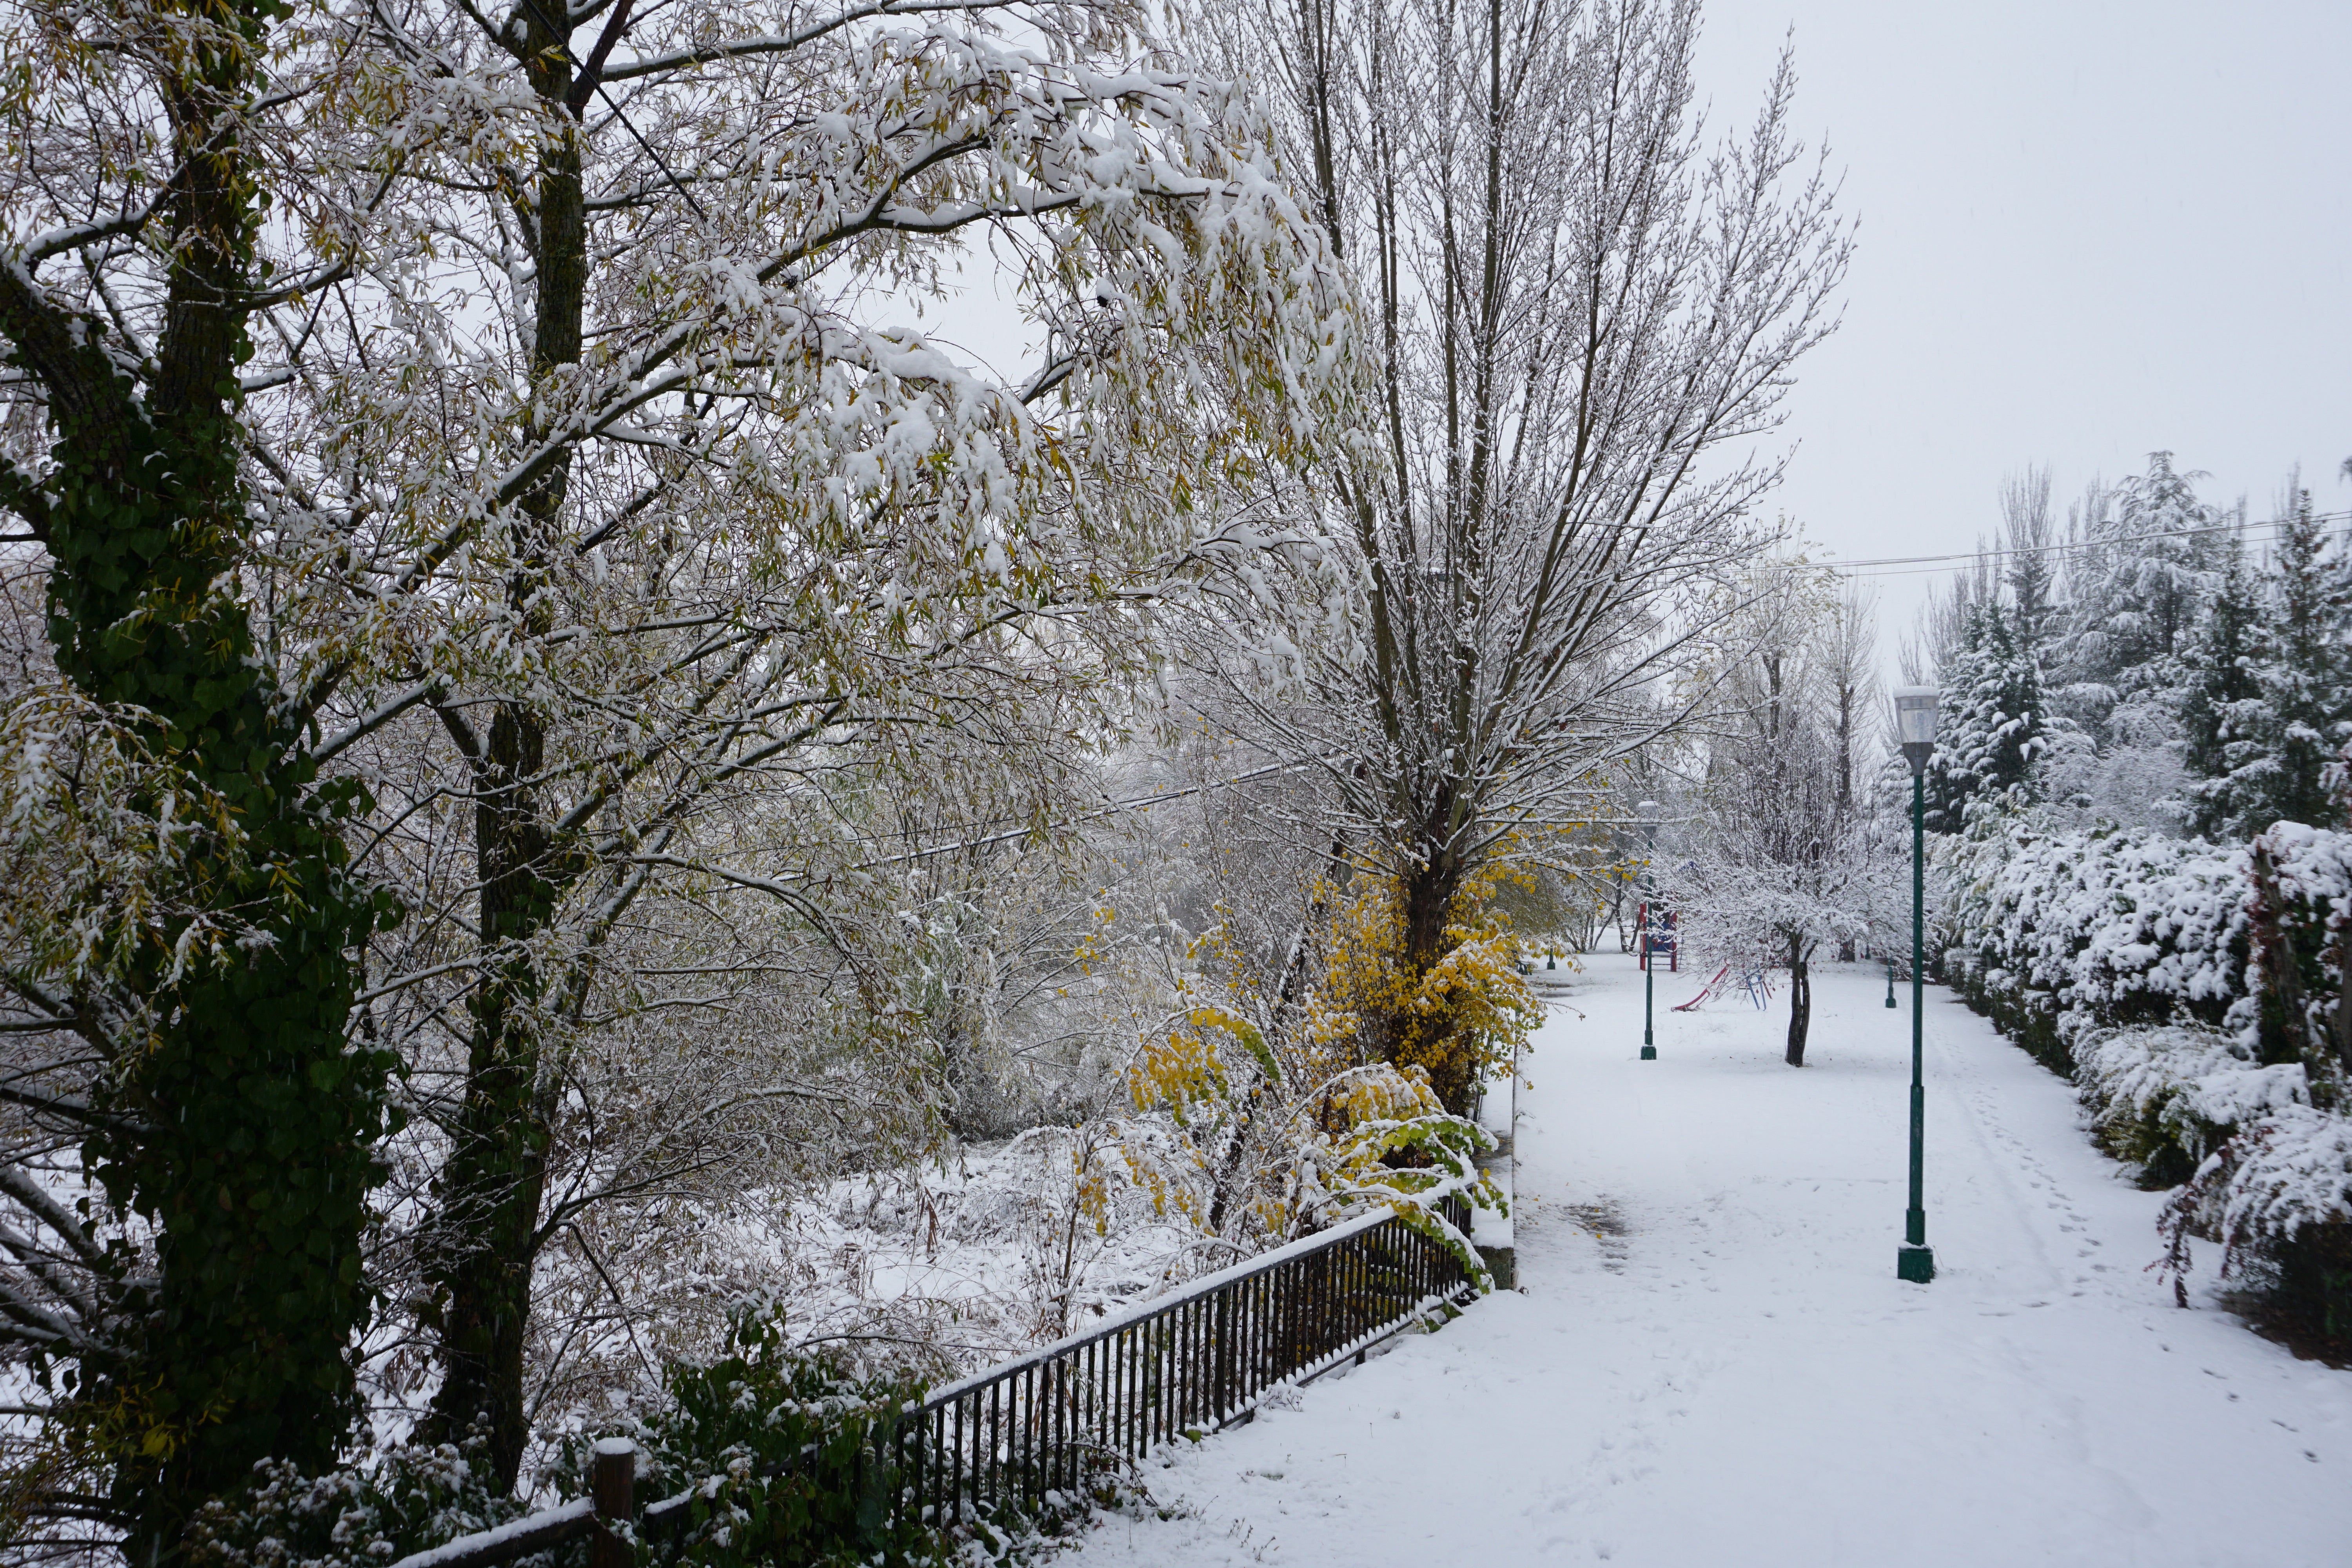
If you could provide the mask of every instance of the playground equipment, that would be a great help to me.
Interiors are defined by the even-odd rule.
[[[1646,900],[1638,906],[1640,937],[1638,947],[1641,968],[1649,970],[1653,953],[1667,957],[1669,973],[1679,972],[1679,954],[1678,918],[1675,911],[1662,905],[1655,907],[1654,926],[1654,906]]]
[[[1727,962],[1701,989],[1696,994],[1685,1003],[1675,1006],[1674,1011],[1691,1011],[1702,1006],[1715,995],[1717,988],[1730,973],[1730,964]]]
[[[1721,996],[1729,994],[1736,988],[1743,992],[1759,1010],[1768,1010],[1774,990],[1769,962],[1737,960],[1724,963],[1696,996],[1674,1007],[1674,1011],[1693,1011]],[[1734,973],[1734,963],[1740,963],[1736,979],[1726,983]]]

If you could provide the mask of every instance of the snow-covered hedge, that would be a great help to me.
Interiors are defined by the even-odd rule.
[[[2232,1020],[2247,1029],[2264,1060],[2299,1052],[2328,1055],[2352,1078],[2352,1016],[2341,1011],[2347,972],[2352,969],[2352,835],[2284,822],[2252,841],[2246,854],[2251,888],[2243,904],[2251,927],[2251,951],[2245,983],[2246,998],[2232,1006]]]
[[[2352,1341],[2352,1117],[2295,1103],[2249,1120],[2203,1161],[2167,1205],[2161,1224],[2171,1245],[2168,1261],[2181,1300],[2187,1297],[2178,1279],[2187,1272],[2186,1237],[2194,1236],[2223,1244],[2222,1273],[2263,1272],[2273,1296],[2292,1307],[2308,1326],[2335,1340]]]
[[[2294,1240],[2308,1227],[2352,1222],[2352,1117],[2292,1102],[2249,1121],[2203,1161],[2195,1179],[2182,1187],[2172,1204],[2192,1233],[2221,1239],[2235,1252],[2274,1250],[2275,1244]]]
[[[2352,835],[2286,822],[2237,848],[2118,828],[2050,834],[2015,819],[1949,843],[1939,861],[1947,895],[1940,923],[1944,976],[2021,1045],[2076,1081],[2093,1134],[2114,1154],[2137,1164],[2146,1185],[2179,1187],[2165,1214],[2174,1268],[2185,1267],[2189,1235],[2222,1243],[2225,1271],[2254,1265],[2326,1332],[2352,1338],[2352,1034],[2342,999],[2352,931]]]
[[[2074,1066],[2071,1033],[2089,1026],[2189,1020],[2220,1025],[2241,989],[2246,954],[2243,853],[2135,829],[2104,828],[2088,833],[2044,834],[2019,826],[1963,847],[1946,862],[1956,896],[1947,904],[1943,960],[1947,977],[2052,1068],[2067,1072]]]
[[[2240,1125],[2275,1110],[2310,1103],[2308,1077],[2303,1063],[2256,1066],[2242,1043],[2207,1025],[2166,1025],[2091,1028],[2073,1041],[2076,1079],[2093,1132],[2111,1154],[2139,1164],[2151,1184],[2170,1186],[2189,1179],[2209,1152],[2224,1142]]]
[[[2298,963],[2297,987],[2305,1007],[2300,1036],[2326,1037],[2334,994],[2340,989],[2339,931],[2352,906],[2352,835],[2283,823],[2248,847],[2223,847],[2131,828],[2044,834],[2018,822],[1947,853],[1942,958],[1946,979],[2057,1070],[2074,1073],[2083,1031],[2137,1024],[2200,1023],[2245,1037],[2250,1055],[2277,1056],[2277,1045],[2256,1040],[2265,960],[2254,941],[2265,865],[2275,888],[2275,920]]]

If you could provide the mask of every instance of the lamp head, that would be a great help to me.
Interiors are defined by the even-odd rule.
[[[1654,835],[1659,824],[1658,819],[1661,810],[1660,804],[1654,801],[1643,801],[1636,805],[1637,817],[1630,826]]]
[[[1932,753],[1937,729],[1939,689],[1933,687],[1900,687],[1894,690],[1898,741],[1914,776],[1922,774]]]

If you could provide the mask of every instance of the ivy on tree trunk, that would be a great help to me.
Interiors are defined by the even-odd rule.
[[[352,780],[320,785],[303,746],[303,721],[268,669],[234,578],[252,525],[240,470],[239,379],[257,290],[253,247],[264,201],[239,132],[277,7],[259,0],[166,10],[187,44],[155,84],[172,110],[173,175],[136,228],[168,261],[164,325],[150,363],[109,342],[106,325],[41,286],[36,259],[0,270],[0,319],[16,364],[43,389],[56,441],[45,473],[6,468],[0,500],[26,519],[49,552],[47,628],[61,674],[89,699],[131,715],[157,752],[227,805],[236,831],[205,840],[194,858],[177,930],[208,913],[242,934],[223,954],[179,965],[170,931],[131,932],[114,996],[75,996],[75,1015],[106,1061],[93,1093],[84,1159],[114,1204],[152,1224],[157,1268],[144,1281],[126,1264],[127,1304],[102,1352],[48,1371],[74,1393],[67,1415],[110,1464],[113,1508],[130,1523],[127,1554],[140,1564],[172,1561],[195,1507],[244,1483],[266,1456],[320,1466],[336,1457],[358,1407],[350,1349],[368,1313],[360,1243],[385,1117],[386,1056],[347,1048],[344,1026],[355,994],[353,950],[394,908],[348,874],[339,823],[367,803]],[[162,794],[129,807],[168,818],[175,803]]]

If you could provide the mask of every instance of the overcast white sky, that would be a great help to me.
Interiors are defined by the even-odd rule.
[[[2245,494],[2261,518],[2289,467],[2297,463],[2324,510],[2352,505],[2337,468],[2352,449],[2352,3],[2271,0],[2226,5],[2175,0],[1990,0],[1927,5],[1911,0],[1717,0],[1708,9],[1700,79],[1717,126],[1745,121],[1791,26],[1800,74],[1797,122],[1845,172],[1843,204],[1862,223],[1841,332],[1801,367],[1787,432],[1801,442],[1780,504],[1842,557],[1859,559],[1966,549],[1994,523],[2000,477],[2032,461],[2052,466],[2061,496],[2142,468],[2148,450],[2170,447],[2179,466],[2210,472],[2200,491],[2224,502]],[[1927,576],[1882,576],[1882,641],[1907,626]]]
[[[2352,438],[2352,0],[1712,0],[1699,64],[1715,129],[1746,124],[1791,28],[1800,76],[1797,121],[1810,146],[1826,141],[1860,234],[1839,333],[1801,365],[1786,432],[1798,449],[1778,504],[1839,558],[1854,560],[1968,550],[1995,525],[2001,477],[2032,462],[2052,467],[2061,498],[2140,468],[2158,447],[2212,477],[2200,489],[2225,504],[2244,494],[2261,519],[2290,467],[2298,464],[2323,510],[2352,506],[2352,488],[2337,475]],[[933,326],[1005,371],[1018,359],[1020,331],[979,267],[972,294]],[[1880,575],[1882,648],[1890,658],[1934,574]]]

